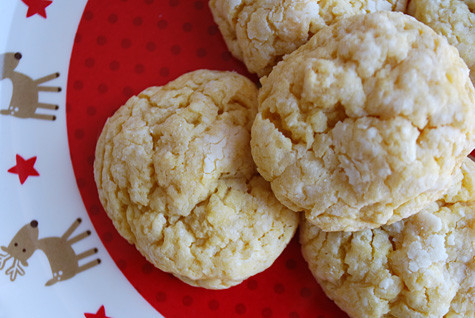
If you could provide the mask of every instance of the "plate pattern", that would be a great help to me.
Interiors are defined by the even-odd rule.
[[[159,313],[146,302],[124,277],[106,251],[92,225],[78,191],[69,154],[66,124],[66,90],[71,52],[77,28],[86,4],[85,0],[70,2],[39,0],[1,0],[0,5],[0,280],[0,317],[132,317],[138,314],[142,317],[161,317]]]

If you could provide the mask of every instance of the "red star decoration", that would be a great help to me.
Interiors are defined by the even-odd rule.
[[[33,157],[26,160],[24,158],[17,154],[16,157],[16,166],[12,167],[7,171],[14,174],[18,174],[20,181],[21,184],[23,184],[29,176],[39,176],[39,172],[34,169],[34,165],[36,161],[37,157]]]
[[[43,18],[47,18],[45,9],[52,3],[52,1],[46,0],[22,0],[22,2],[28,6],[28,10],[26,16],[27,18],[37,14],[43,17]]]
[[[105,315],[105,309],[103,305],[102,305],[99,310],[95,314],[91,313],[86,313],[84,314],[86,318],[112,318]]]

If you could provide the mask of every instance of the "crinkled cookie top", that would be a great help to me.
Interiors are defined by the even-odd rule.
[[[295,213],[282,206],[273,195],[267,182],[258,175],[250,153],[250,129],[257,110],[257,87],[248,79],[235,73],[203,70],[186,74],[162,87],[152,87],[133,97],[108,120],[97,143],[94,169],[100,200],[119,233],[135,245],[146,258],[159,268],[171,273],[190,284],[211,288],[225,288],[236,284],[270,266],[290,240],[296,229],[298,221]]]
[[[350,17],[323,29],[308,42],[277,65],[268,77],[263,77],[259,97],[259,111],[253,125],[251,143],[253,157],[262,176],[269,181],[276,196],[283,204],[296,211],[303,210],[309,221],[327,231],[355,231],[392,223],[414,214],[430,202],[440,198],[450,185],[454,173],[464,158],[474,148],[475,110],[475,92],[468,76],[468,70],[455,48],[449,45],[444,38],[413,18],[400,13],[384,12]]]
[[[256,73],[260,76],[267,75],[282,58],[286,54],[290,53],[306,42],[313,35],[322,28],[342,18],[358,14],[362,14],[379,11],[404,11],[408,0],[297,0],[210,0],[209,4],[215,20],[229,49],[235,57],[243,61],[250,72]]]
[[[456,183],[448,195],[436,202],[432,203],[421,212],[406,219],[382,228],[357,232],[324,232],[303,220],[300,236],[303,254],[309,265],[310,269],[328,296],[353,318],[390,317],[406,318],[445,317],[475,317],[475,164],[467,158],[462,166],[463,180]]]
[[[470,70],[470,75],[472,82],[475,86],[475,0],[411,0],[407,12],[420,21],[426,24],[432,28],[438,33],[446,37],[449,43],[457,48],[461,56],[467,64]]]

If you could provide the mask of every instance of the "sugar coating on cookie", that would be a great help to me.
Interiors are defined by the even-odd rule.
[[[274,68],[268,77],[263,78],[259,96],[259,111],[252,128],[251,146],[253,157],[262,176],[269,181],[276,196],[283,204],[296,211],[304,211],[308,220],[326,231],[356,231],[392,223],[414,214],[430,202],[439,198],[450,185],[453,173],[474,147],[475,111],[475,92],[468,75],[468,68],[447,40],[410,16],[393,12],[382,12],[347,18],[321,30],[310,41],[288,56]]]
[[[475,317],[475,163],[466,158],[462,166],[459,180],[451,189],[450,193],[438,201],[431,204],[419,213],[396,223],[376,229],[357,232],[323,232],[303,219],[301,224],[300,239],[302,246],[302,251],[311,271],[327,295],[351,317],[400,317]]]
[[[257,86],[249,80],[237,73],[201,70],[186,74],[162,87],[152,87],[129,99],[106,123],[97,144],[94,171],[100,200],[119,233],[137,248],[148,260],[159,268],[173,274],[189,284],[214,289],[227,288],[269,267],[280,254],[295,233],[298,222],[297,215],[280,204],[273,194],[267,181],[258,175],[250,153],[250,129],[257,110]]]
[[[411,0],[408,7],[407,13],[413,16],[420,21],[428,25],[438,33],[446,37],[449,43],[457,48],[461,56],[467,64],[470,70],[470,75],[472,82],[475,86],[475,1],[471,0]]]
[[[210,0],[209,5],[215,20],[231,53],[237,58],[244,62],[250,72],[263,76],[268,74],[284,55],[290,53],[306,42],[313,35],[323,27],[329,25],[339,19],[354,15],[382,11],[404,11],[408,0],[297,0]]]

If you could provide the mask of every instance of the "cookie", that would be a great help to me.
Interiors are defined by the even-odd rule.
[[[381,12],[347,18],[321,30],[310,41],[288,56],[274,68],[268,77],[263,78],[259,96],[259,111],[252,128],[251,146],[253,157],[261,174],[269,181],[276,196],[283,204],[295,211],[304,211],[309,221],[327,231],[354,231],[372,228],[396,222],[417,212],[427,204],[439,198],[450,186],[453,174],[474,147],[475,111],[475,92],[468,75],[468,69],[455,48],[448,44],[447,40],[410,16],[393,12]]]
[[[420,21],[426,24],[432,28],[438,33],[446,37],[449,43],[457,48],[461,56],[469,67],[471,80],[475,84],[475,12],[475,1],[471,0],[411,0],[408,7],[407,13],[413,16]]]
[[[101,202],[120,234],[136,247],[155,266],[174,275],[189,284],[212,289],[228,288],[269,267],[280,254],[295,233],[298,223],[298,216],[280,204],[273,195],[269,185],[257,172],[250,153],[250,129],[257,110],[257,87],[248,79],[235,73],[201,70],[186,74],[162,87],[152,87],[129,99],[106,123],[97,144],[94,166],[95,179]]]
[[[432,203],[419,213],[396,223],[376,229],[357,232],[323,232],[303,219],[301,227],[300,238],[302,251],[311,271],[325,292],[342,309],[353,317],[474,317],[475,311],[475,163],[466,158],[462,166],[460,179],[442,199]]]
[[[250,72],[256,73],[260,76],[267,75],[283,56],[293,51],[303,44],[323,27],[329,25],[339,19],[354,15],[386,10],[401,11],[405,10],[407,0],[379,0],[375,1],[361,0],[354,1],[346,0],[241,0],[209,0],[209,6],[215,20],[231,53],[237,58],[244,62]]]

